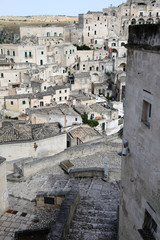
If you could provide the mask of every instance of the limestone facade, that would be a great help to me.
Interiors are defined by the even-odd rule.
[[[144,25],[142,26],[131,26],[130,31],[128,45],[128,62],[127,79],[125,103],[125,110],[124,137],[128,142],[129,151],[128,149],[125,156],[122,157],[122,177],[121,194],[120,213],[119,236],[119,240],[130,240],[153,239],[157,240],[160,239],[160,218],[159,189],[160,179],[159,170],[160,172],[159,157],[160,152],[159,149],[160,141],[158,128],[160,128],[159,114],[160,104],[159,62],[160,58],[160,25]]]

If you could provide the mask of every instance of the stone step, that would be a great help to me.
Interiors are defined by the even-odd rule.
[[[92,223],[96,223],[94,222],[99,223],[104,222],[110,224],[111,222],[111,224],[115,222],[117,220],[117,216],[116,215],[112,216],[110,216],[106,218],[102,217],[104,218],[99,218],[99,216],[95,215],[97,216],[87,216],[81,215],[83,216],[77,215],[75,215],[73,219],[73,221],[75,221],[83,223],[87,222]]]
[[[104,222],[105,223],[95,223],[97,222],[93,223],[83,222],[78,222],[73,220],[71,224],[70,229],[74,229],[78,228],[76,229],[87,230],[93,230],[97,231],[97,230],[101,232],[105,232],[112,231],[114,232],[117,226],[118,225],[114,222],[110,223],[112,222],[108,223]]]
[[[86,231],[88,230],[82,230],[81,232],[81,228],[79,231],[71,229],[65,240],[116,240],[117,238],[117,234],[109,231],[107,232],[98,231],[92,230]]]

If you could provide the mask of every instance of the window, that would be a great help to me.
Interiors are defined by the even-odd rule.
[[[15,51],[13,49],[13,56],[15,56]]]
[[[67,100],[67,96],[65,96],[65,100]]]
[[[94,114],[91,114],[90,119],[93,120],[94,118]]]
[[[61,95],[61,90],[59,92]]]
[[[44,90],[48,89],[46,88],[48,87],[44,86]]]
[[[62,99],[62,97],[59,97],[59,101],[63,100]]]
[[[1,49],[1,54],[3,54],[3,49]]]
[[[25,58],[27,58],[27,52],[25,52]]]
[[[14,104],[12,100],[11,103],[12,106]]]
[[[124,46],[126,44],[123,42],[122,41],[121,46]]]
[[[29,53],[29,57],[32,57],[32,55],[30,51]]]
[[[47,37],[50,37],[50,32],[47,32]]]
[[[157,17],[159,17],[159,13],[157,11],[156,16]]]
[[[79,119],[75,118],[75,122],[76,121]]]
[[[67,55],[67,50],[66,53]]]
[[[65,93],[67,93],[67,90],[65,90]]]
[[[89,32],[88,34],[88,38],[90,36]]]
[[[83,65],[83,70],[85,70],[85,65]]]
[[[27,103],[26,102],[24,99],[22,102],[23,105]]]
[[[95,44],[97,44],[97,40],[95,40]]]
[[[143,17],[143,12],[140,12],[139,16],[142,17]]]
[[[149,17],[153,16],[152,15],[151,11],[150,13],[149,11]]]
[[[153,218],[152,217],[146,209],[145,211],[144,222],[142,227],[143,228],[138,230],[141,236],[144,240],[149,239],[156,240],[157,230],[157,224]]]
[[[96,36],[96,31],[94,33]]]
[[[90,31],[90,25],[88,28],[88,31]]]
[[[43,53],[45,52],[41,51],[41,55],[45,54]]]
[[[146,126],[150,127],[151,113],[151,111],[152,105],[148,102],[144,100],[143,101],[142,116],[141,120]]]
[[[70,54],[72,54],[72,51],[70,49]]]
[[[86,19],[86,24],[88,24],[88,19]]]
[[[97,17],[98,22],[100,19],[100,17]]]
[[[57,99],[53,98],[54,101],[57,101],[55,100]]]
[[[1,78],[5,77],[4,76],[3,72],[2,74],[1,72]]]
[[[42,100],[40,103],[40,106],[44,106],[44,104]]]
[[[8,49],[7,54],[8,55],[10,55],[10,51]]]
[[[116,43],[112,43],[112,46],[116,46]]]
[[[54,32],[54,37],[58,36],[57,35],[57,32]]]
[[[43,60],[40,60],[40,65],[43,65]]]

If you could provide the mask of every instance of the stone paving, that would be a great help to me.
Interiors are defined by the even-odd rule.
[[[67,236],[67,240],[77,239],[90,240],[115,240],[117,223],[117,208],[119,201],[119,189],[117,183],[108,183],[99,178],[73,179],[69,179],[69,176],[57,165],[52,168],[43,170],[43,171],[27,179],[23,182],[8,182],[9,204],[9,211],[4,214],[0,219],[0,240],[13,240],[15,232],[20,230],[41,228],[43,227],[47,227],[55,222],[58,213],[58,209],[48,208],[36,208],[35,204],[35,200],[37,192],[42,191],[64,190],[67,191],[73,186],[73,184],[79,187],[80,195],[81,199],[72,222],[69,235]],[[72,161],[75,167],[103,167],[103,161],[105,155],[110,159],[110,167],[120,168],[121,163],[120,158],[116,152],[120,151],[115,149],[115,152],[99,153],[85,157],[75,159]]]

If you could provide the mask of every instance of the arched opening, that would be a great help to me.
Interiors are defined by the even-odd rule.
[[[96,70],[97,72],[99,69],[97,65]]]
[[[146,24],[153,24],[154,22],[152,18],[148,18],[150,19],[147,19]]]
[[[145,20],[142,18],[141,18],[138,20],[138,24],[145,24]]]
[[[117,58],[118,57],[118,53],[117,49],[112,49],[112,57],[114,55],[115,57],[115,54]]]
[[[121,63],[119,67],[122,71],[126,72],[126,64],[125,63]]]
[[[136,23],[136,19],[134,17],[131,22],[132,25],[135,25]]]

